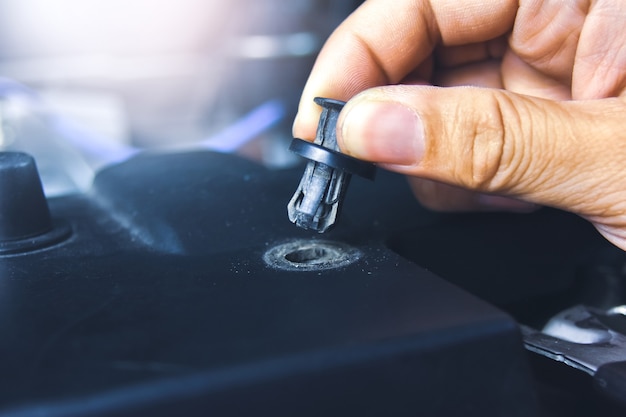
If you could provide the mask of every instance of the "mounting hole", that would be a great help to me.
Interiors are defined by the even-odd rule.
[[[361,252],[350,246],[339,242],[308,240],[297,240],[275,246],[268,250],[264,255],[264,260],[269,266],[280,269],[294,271],[316,271],[343,267],[351,264],[361,257]]]
[[[300,264],[312,264],[321,263],[330,258],[329,253],[325,248],[315,247],[308,247],[304,248],[300,248],[286,254],[285,259],[290,262]]]

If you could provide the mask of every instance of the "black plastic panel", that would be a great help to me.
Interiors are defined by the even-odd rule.
[[[91,193],[50,200],[52,216],[72,224],[73,237],[58,246],[24,255],[0,257],[0,416],[180,415],[300,415],[434,415],[529,416],[537,414],[534,392],[516,324],[508,315],[402,257],[388,248],[406,232],[447,222],[448,217],[427,213],[415,203],[402,177],[383,173],[375,184],[357,180],[348,194],[341,224],[324,238],[348,244],[364,253],[359,261],[343,268],[310,272],[284,271],[266,265],[262,255],[274,245],[292,240],[321,238],[292,226],[284,208],[300,177],[302,170],[272,171],[235,157],[206,153],[172,155],[144,155],[99,173]]]

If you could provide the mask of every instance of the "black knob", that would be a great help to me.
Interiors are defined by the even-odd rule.
[[[15,253],[36,249],[55,243],[69,235],[69,228],[66,224],[58,227],[53,223],[48,205],[34,159],[28,154],[17,152],[0,152],[0,254]]]
[[[1,152],[0,157],[0,241],[15,240],[23,239],[43,234],[52,229],[52,222],[47,202],[43,192],[41,181],[33,158],[25,153],[13,152]]]

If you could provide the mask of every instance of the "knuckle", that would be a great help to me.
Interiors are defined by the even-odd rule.
[[[514,181],[517,173],[520,169],[524,151],[520,131],[522,116],[518,105],[512,101],[508,95],[500,92],[486,94],[476,106],[477,113],[473,114],[471,118],[471,128],[466,130],[467,140],[465,146],[465,151],[468,157],[464,159],[464,164],[458,179],[462,186],[466,188],[483,192],[506,192]]]

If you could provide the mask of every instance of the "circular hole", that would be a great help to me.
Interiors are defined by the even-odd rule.
[[[346,266],[358,260],[361,256],[361,252],[355,248],[339,242],[312,240],[296,240],[272,247],[264,254],[263,258],[268,265],[275,268],[292,271],[317,271],[338,268]]]
[[[310,248],[305,248],[297,249],[293,251],[286,254],[285,259],[291,262],[299,264],[311,264],[322,261],[326,258],[328,254],[326,249],[324,248],[308,247]]]

